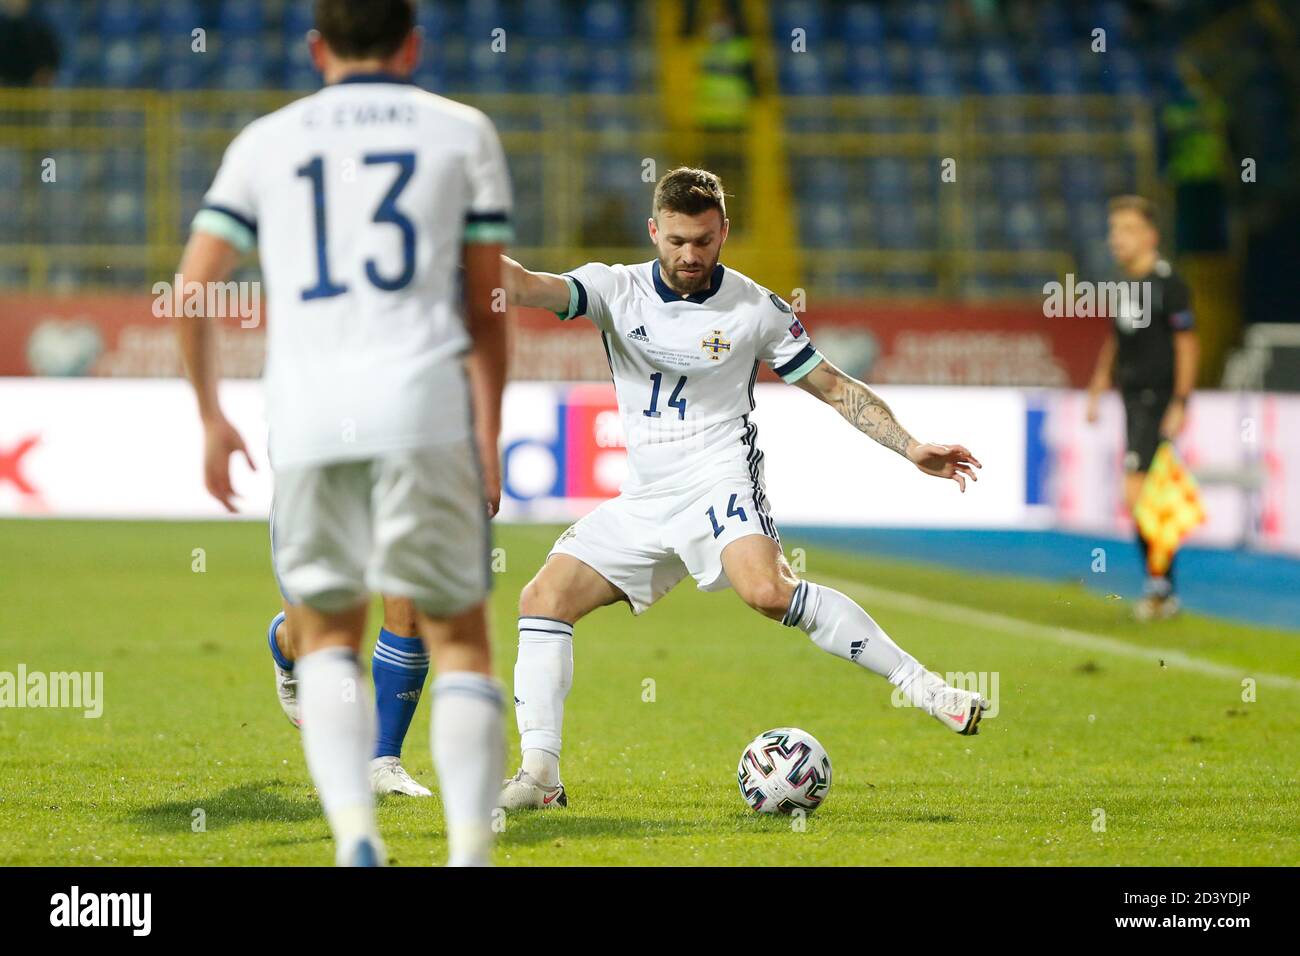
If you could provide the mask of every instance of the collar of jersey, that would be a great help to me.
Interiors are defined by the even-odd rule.
[[[348,75],[331,85],[339,85],[355,83],[383,83],[409,85],[413,85],[413,80],[389,73],[383,72],[374,72],[370,73],[360,73]]]
[[[723,280],[725,270],[721,262],[716,266],[711,277],[710,286],[706,289],[684,296],[674,290],[662,279],[659,261],[655,260],[652,268],[653,280],[655,289],[664,302],[672,302],[689,301],[697,304],[702,303],[718,292]]]

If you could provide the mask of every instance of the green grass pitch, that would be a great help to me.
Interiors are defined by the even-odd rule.
[[[703,594],[684,584],[639,620],[619,605],[596,613],[577,627],[575,687],[568,701],[563,768],[570,808],[509,818],[496,857],[501,865],[888,864],[1294,865],[1300,862],[1299,635],[1192,617],[1144,628],[1127,621],[1128,605],[1079,586],[990,577],[807,549],[805,574],[854,593],[901,644],[937,671],[997,672],[999,712],[976,738],[957,737],[916,711],[892,707],[886,682],[817,650],[804,635],[758,618],[729,593]],[[262,524],[176,524],[8,521],[0,527],[0,671],[103,671],[105,703],[99,720],[57,709],[0,709],[0,865],[325,865],[333,852],[296,736],[276,705],[264,633],[278,603]],[[759,817],[743,806],[734,779],[739,752],[755,733],[785,724],[815,733],[831,754],[835,779],[827,802],[799,828],[788,818]],[[505,563],[492,598],[497,672],[510,686],[516,596],[555,538],[556,528],[498,527]],[[428,866],[446,859],[437,802],[389,797],[379,807],[381,826],[395,864]],[[405,763],[416,777],[434,786],[428,749],[428,707],[422,706],[408,741]],[[517,738],[508,717],[509,769],[517,765]],[[199,548],[206,570],[193,570]]]

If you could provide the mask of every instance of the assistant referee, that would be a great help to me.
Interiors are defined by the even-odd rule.
[[[1112,316],[1113,328],[1101,349],[1089,389],[1087,421],[1097,422],[1101,393],[1114,385],[1122,396],[1126,420],[1127,452],[1125,458],[1124,499],[1132,512],[1160,441],[1173,438],[1181,431],[1196,378],[1199,352],[1188,287],[1160,255],[1156,208],[1149,200],[1138,196],[1121,196],[1110,201],[1108,243],[1111,254],[1125,281],[1139,282],[1144,309],[1127,308]],[[1137,530],[1137,539],[1149,572],[1142,598],[1135,607],[1135,615],[1142,620],[1171,617],[1181,605],[1174,591],[1173,563],[1162,576],[1150,573],[1147,542]]]

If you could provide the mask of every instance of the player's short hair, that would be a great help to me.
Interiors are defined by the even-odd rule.
[[[1136,195],[1121,195],[1111,199],[1108,204],[1108,213],[1112,214],[1117,212],[1130,211],[1138,214],[1153,228],[1158,228],[1158,217],[1157,208],[1154,203],[1144,197]]]
[[[659,179],[654,192],[652,214],[657,219],[661,211],[675,212],[687,215],[698,215],[710,209],[717,209],[724,220],[726,219],[725,198],[720,178],[712,172],[702,169],[687,167],[678,167],[668,172]]]
[[[323,40],[333,53],[344,59],[384,58],[396,53],[415,26],[415,0],[315,0],[315,27]]]

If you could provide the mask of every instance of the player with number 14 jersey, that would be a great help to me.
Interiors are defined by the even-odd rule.
[[[563,705],[573,679],[573,625],[597,607],[624,601],[639,615],[688,575],[705,591],[732,587],[747,604],[767,617],[802,630],[822,649],[889,679],[907,700],[960,734],[975,734],[988,703],[974,691],[949,686],[895,644],[865,611],[841,592],[797,578],[784,557],[763,482],[763,459],[751,415],[759,363],[832,407],[863,433],[913,462],[925,474],[954,480],[963,489],[980,465],[965,447],[919,443],[900,426],[888,406],[868,387],[841,372],[814,347],[805,328],[782,298],[718,261],[729,228],[721,182],[709,171],[679,167],[657,183],[648,230],[658,258],[635,266],[588,264],[561,275],[532,272],[505,258],[503,274],[512,303],[550,309],[564,321],[584,316],[599,330],[610,365],[628,445],[628,476],[618,496],[601,504],[560,536],[542,568],[521,594],[515,698],[522,753],[522,769],[506,783],[498,801],[508,810],[566,806],[568,797],[559,775]]]

